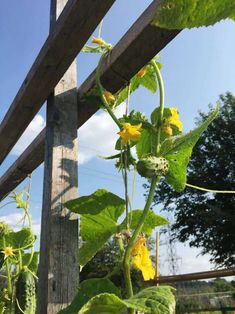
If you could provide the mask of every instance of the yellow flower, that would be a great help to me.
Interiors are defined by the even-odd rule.
[[[170,124],[177,127],[180,132],[182,132],[182,130],[183,126],[181,121],[179,119],[179,114],[176,108],[169,108],[171,113],[171,116],[166,119],[166,124]]]
[[[103,94],[103,95],[108,103],[111,104],[113,104],[115,101],[115,97],[112,93],[108,91],[104,91]]]
[[[137,74],[137,75],[139,78],[143,78],[145,76],[146,72],[147,72],[146,67],[142,67],[144,68],[141,68]]]
[[[141,123],[137,125],[132,125],[129,123],[124,123],[122,131],[121,130],[118,134],[120,135],[122,142],[122,144],[126,145],[127,144],[129,140],[138,141],[141,135],[140,130],[142,125]]]
[[[105,41],[101,38],[95,37],[92,38],[92,43],[96,44],[100,46],[104,46],[105,45]]]
[[[149,252],[146,245],[146,239],[144,236],[140,236],[136,242],[133,248],[131,253],[132,257],[132,262],[135,267],[141,271],[144,279],[146,281],[154,278],[155,274],[155,271],[153,267]]]
[[[4,254],[4,259],[6,259],[8,257],[12,257],[14,255],[12,247],[6,247],[2,250],[4,251],[0,251]]]
[[[173,132],[173,131],[169,124],[164,124],[163,127],[163,131],[167,137],[168,137],[172,136]]]

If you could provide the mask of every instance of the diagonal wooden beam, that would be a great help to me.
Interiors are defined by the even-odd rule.
[[[0,154],[0,165],[41,107],[47,98],[84,45],[99,23],[115,1],[116,0],[69,0],[59,18],[53,31],[48,37],[13,101],[0,126],[0,143],[1,147]]]
[[[151,25],[155,11],[159,7],[160,0],[154,0],[151,4],[115,46],[107,57],[103,67],[101,80],[105,88],[113,92],[116,92],[127,84],[131,77],[135,75],[139,69],[143,66],[165,47],[179,32],[178,30],[164,30]],[[0,179],[0,200],[26,178],[26,176],[39,166],[44,161],[44,151],[45,131],[42,131],[32,143]],[[78,91],[78,128],[82,126],[99,108],[93,104],[86,101],[83,97],[95,84],[95,72],[93,72],[80,87]]]

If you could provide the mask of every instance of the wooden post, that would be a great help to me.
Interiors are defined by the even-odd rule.
[[[37,314],[52,314],[56,313],[67,305],[73,298],[77,288],[79,271],[77,255],[78,255],[78,221],[77,216],[72,216],[63,205],[66,201],[77,197],[77,121],[77,92],[76,69],[75,61],[70,67],[56,87],[53,95],[50,96],[47,103],[47,107],[45,155],[44,178],[43,201],[41,232],[38,295]],[[65,0],[51,0],[50,30],[52,30],[58,17],[67,1]]]

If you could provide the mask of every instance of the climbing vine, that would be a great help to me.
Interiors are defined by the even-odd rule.
[[[79,260],[81,267],[87,264],[112,236],[116,239],[119,250],[119,255],[115,268],[122,271],[125,282],[125,291],[120,291],[111,280],[109,274],[104,278],[96,278],[88,279],[80,283],[76,296],[69,306],[58,313],[65,314],[77,313],[82,314],[101,313],[174,313],[175,303],[173,291],[170,286],[152,286],[140,291],[134,296],[130,269],[134,267],[140,270],[145,281],[155,279],[155,272],[146,243],[147,237],[151,236],[153,229],[169,223],[166,219],[156,214],[151,208],[155,190],[160,180],[165,180],[175,191],[183,191],[186,185],[197,188],[187,183],[186,175],[187,167],[194,146],[203,132],[218,114],[218,105],[203,123],[188,133],[183,134],[183,124],[180,119],[177,108],[165,106],[165,96],[163,79],[161,73],[161,66],[158,56],[154,58],[144,66],[138,72],[128,83],[126,87],[116,93],[105,89],[102,83],[102,70],[104,62],[113,46],[101,38],[101,26],[97,36],[92,39],[93,45],[84,47],[82,52],[91,53],[97,53],[101,55],[96,72],[96,84],[93,89],[83,96],[88,101],[97,105],[109,115],[117,127],[117,139],[115,147],[117,151],[116,155],[103,157],[109,160],[113,158],[116,162],[116,170],[122,172],[124,199],[104,189],[99,189],[90,195],[71,200],[64,205],[71,211],[80,215],[80,235],[83,242],[79,252]],[[24,227],[18,232],[11,231],[5,223],[0,223],[0,266],[5,270],[2,276],[6,281],[6,288],[1,292],[0,313],[14,313],[14,307],[16,313],[35,313],[35,289],[34,285],[37,269],[37,259],[38,253],[34,251],[35,236],[33,235],[31,218],[29,212],[29,190],[25,196],[24,192],[18,194],[14,192],[12,196],[18,208],[23,209],[24,215],[23,220],[28,219],[28,227]],[[216,0],[212,1],[204,0],[191,1],[185,0],[178,1],[168,0],[162,0],[155,15],[152,24],[161,27],[172,29],[179,29],[211,25],[220,20],[228,17],[234,20],[235,14],[235,6],[232,1]],[[146,88],[153,93],[159,92],[157,103],[149,118],[144,116],[141,112],[129,111],[130,95],[141,86]],[[133,209],[128,189],[129,173],[132,169],[151,183],[145,203],[144,209]],[[126,102],[126,113],[120,118],[116,117],[115,110],[122,102]],[[32,287],[27,292],[28,283]]]

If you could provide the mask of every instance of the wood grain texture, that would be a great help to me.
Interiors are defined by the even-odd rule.
[[[77,160],[78,149],[77,140],[77,83],[76,64],[74,61],[49,98],[47,104],[45,151],[44,182],[43,191],[43,201],[41,225],[40,257],[39,266],[38,298],[37,307],[37,313],[53,314],[57,313],[71,302],[76,292],[78,284],[79,269],[78,258],[78,217],[71,214],[64,206],[64,202],[78,197],[77,192],[78,187]],[[59,15],[67,1],[65,0],[51,0],[51,30],[53,30],[56,19]]]
[[[56,85],[75,58],[106,13],[116,0],[69,0],[64,10],[60,16],[53,30],[50,34],[26,77],[2,122],[0,126],[0,143],[1,147],[0,154],[0,165],[43,104]]]
[[[151,25],[154,13],[159,4],[159,0],[155,0],[151,4],[133,25],[112,50],[107,58],[102,71],[102,82],[105,88],[113,92],[116,92],[127,84],[131,77],[137,73],[139,69],[149,61],[167,45],[179,32],[178,30],[172,31],[157,28]],[[0,180],[0,200],[26,178],[27,172],[19,172],[18,169],[22,169],[27,164],[27,169],[29,174],[43,162],[43,153],[36,154],[35,145],[38,152],[44,149],[45,132],[42,132],[39,136],[27,149],[20,157],[8,170]],[[93,104],[86,101],[83,96],[86,93],[95,85],[95,71],[83,82],[78,91],[78,128],[84,124],[99,108]],[[13,175],[15,170],[16,174]]]

